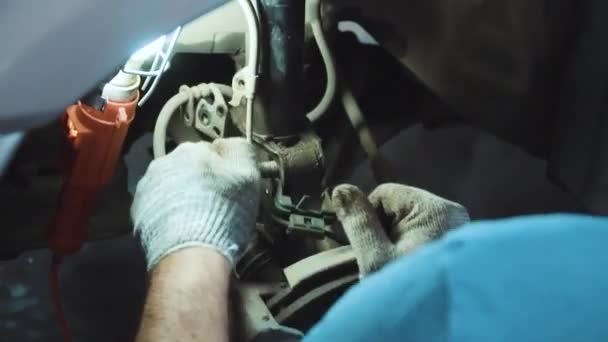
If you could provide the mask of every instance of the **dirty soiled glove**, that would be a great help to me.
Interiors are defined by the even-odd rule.
[[[259,200],[260,175],[256,165],[253,147],[242,138],[218,139],[212,144],[204,142],[196,143],[184,143],[168,155],[153,161],[144,176],[138,184],[131,212],[135,233],[140,236],[150,270],[165,256],[184,248],[196,246],[203,246],[215,249],[227,258],[233,267],[242,252],[254,227]]]
[[[403,254],[410,253],[423,244],[439,237],[448,230],[468,222],[469,216],[465,208],[459,204],[447,200],[421,189],[397,184],[384,184],[379,186],[370,194],[369,199],[357,186],[347,185],[341,185],[335,188],[332,195],[332,202],[337,215],[353,248],[362,276],[374,272],[388,262]]]

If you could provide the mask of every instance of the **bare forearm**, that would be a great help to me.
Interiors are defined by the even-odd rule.
[[[178,251],[166,257],[156,266],[151,275],[151,284],[145,306],[137,342],[162,341],[228,341],[228,292],[230,277],[230,265],[224,257],[212,249],[200,247],[194,247]]]

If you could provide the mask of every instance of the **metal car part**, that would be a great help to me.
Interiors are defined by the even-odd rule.
[[[244,66],[244,67],[237,71],[233,77],[232,80],[233,96],[230,102],[231,106],[236,107],[240,105],[243,99],[247,97],[247,89],[248,87],[247,82],[252,78],[247,75],[252,75],[252,71],[250,70],[248,66]]]
[[[276,329],[280,329],[280,325],[276,321],[264,301],[263,298],[276,292],[283,284],[277,283],[275,284],[240,284],[234,293],[235,311],[236,320],[238,325],[237,340],[246,342],[252,340],[261,333],[268,330]]]
[[[305,116],[301,93],[304,67],[303,61],[305,13],[305,1],[275,0],[263,0],[259,3],[261,36],[262,40],[261,45],[262,63],[260,67],[259,86],[259,95],[254,104],[254,114],[253,127],[254,135],[261,137],[281,138],[296,135],[304,131],[307,124]]]
[[[272,202],[272,217],[277,223],[286,227],[288,233],[302,233],[320,238],[325,237],[325,227],[332,224],[335,217],[332,211],[324,205],[324,194],[321,185],[324,169],[323,156],[321,144],[319,137],[310,131],[294,137],[297,141],[291,145],[278,141],[266,141],[260,142],[276,161],[279,169],[279,175],[277,179]]]
[[[194,126],[199,132],[212,139],[220,138],[224,136],[226,120],[228,113],[228,106],[220,89],[214,84],[209,84],[210,96],[201,98],[196,106],[194,113]],[[189,118],[187,115],[184,117],[187,123]]]
[[[319,313],[324,312],[330,307],[341,294],[358,281],[359,275],[355,257],[349,245],[321,252],[283,268],[284,279],[273,282],[242,282],[237,289],[235,300],[235,309],[241,341],[247,341],[266,329],[275,329],[281,326],[291,327],[306,332],[320,318]]]

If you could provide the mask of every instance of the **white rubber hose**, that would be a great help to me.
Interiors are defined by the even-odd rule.
[[[335,63],[326,39],[322,24],[320,10],[321,0],[307,0],[307,9],[311,27],[315,41],[321,54],[325,67],[327,80],[325,92],[322,98],[315,108],[306,115],[311,122],[317,121],[321,116],[327,112],[335,96],[337,83],[337,79]]]
[[[344,86],[342,89],[341,98],[342,104],[350,122],[358,136],[361,145],[369,158],[372,159],[378,155],[378,147],[365,120],[363,113],[356,99],[348,87]]]
[[[210,94],[210,90],[209,85],[203,83],[193,87],[182,86],[179,93],[172,97],[162,108],[155,125],[153,137],[153,153],[155,159],[166,155],[166,143],[167,129],[174,114],[178,112],[180,107],[193,100],[193,108],[196,101]],[[233,89],[229,86],[222,84],[217,84],[213,83],[209,84],[217,87],[224,97],[229,98],[233,95]],[[195,113],[191,113],[192,115],[196,115]]]
[[[166,136],[167,128],[172,117],[178,111],[180,107],[188,102],[189,97],[186,93],[180,92],[171,98],[163,107],[157,119],[153,136],[153,151],[155,159],[164,156],[166,153]]]

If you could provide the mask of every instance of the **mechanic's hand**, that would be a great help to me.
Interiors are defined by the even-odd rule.
[[[465,208],[459,204],[441,198],[424,190],[398,184],[384,184],[377,187],[368,198],[358,187],[350,185],[340,185],[334,189],[332,197],[333,205],[337,215],[354,250],[360,270],[361,275],[372,273],[394,258],[411,252],[423,244],[439,237],[448,230],[468,222],[469,216]]]
[[[254,227],[259,200],[260,175],[256,165],[253,147],[242,138],[217,139],[212,144],[204,142],[182,144],[168,155],[153,161],[144,176],[138,184],[131,212],[135,232],[140,236],[150,270],[165,256],[180,249],[195,246],[210,247],[224,255],[234,267],[247,243]]]

